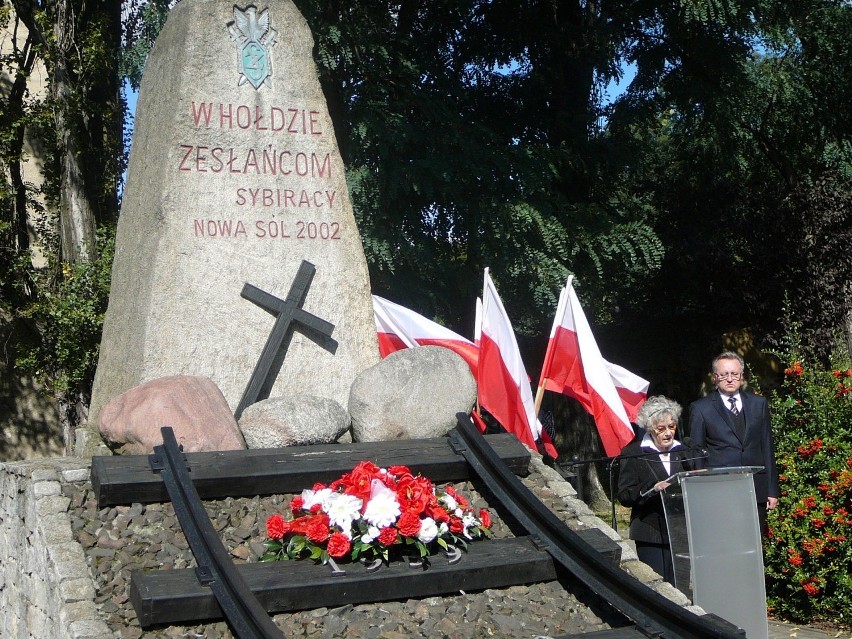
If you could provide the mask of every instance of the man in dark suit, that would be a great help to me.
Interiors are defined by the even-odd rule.
[[[712,369],[716,389],[707,396],[692,403],[689,417],[690,437],[695,445],[707,451],[706,467],[762,466],[762,470],[753,474],[761,532],[766,532],[766,510],[775,508],[780,495],[767,399],[742,389],[744,366],[743,358],[734,352],[723,352],[713,360]]]

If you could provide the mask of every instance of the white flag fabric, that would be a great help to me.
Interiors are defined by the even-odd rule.
[[[520,355],[514,331],[487,269],[485,269],[480,328],[477,332],[480,336],[479,368],[478,383],[479,403],[509,432],[513,433],[530,449],[537,450],[536,440],[542,438],[541,425],[535,414],[534,400],[528,376]],[[556,451],[551,445],[548,453],[556,457]],[[550,440],[542,440],[548,445]]]
[[[633,439],[634,432],[630,422],[635,419],[639,409],[647,396],[649,382],[621,367],[610,363],[603,359],[569,277],[561,292],[544,362],[539,385],[548,390],[574,397],[593,416],[607,455],[612,456],[618,455],[623,447]]]
[[[382,358],[397,350],[419,346],[433,345],[447,348],[459,354],[468,364],[475,378],[477,374],[478,347],[469,340],[411,310],[373,294],[372,298],[380,352]]]

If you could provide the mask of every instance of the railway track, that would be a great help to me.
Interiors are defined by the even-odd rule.
[[[481,436],[464,413],[458,415],[458,426],[450,432],[443,449],[438,446],[420,460],[405,458],[413,449],[392,447],[376,460],[381,466],[402,462],[438,482],[470,479],[489,494],[489,505],[508,514],[523,529],[517,538],[471,545],[464,562],[454,567],[435,564],[424,573],[393,565],[376,576],[354,570],[337,574],[308,562],[290,562],[284,575],[279,564],[234,564],[210,522],[195,484],[202,485],[207,498],[244,495],[254,483],[245,477],[241,486],[216,476],[236,458],[236,469],[250,467],[263,476],[266,489],[292,493],[317,481],[330,481],[355,458],[367,458],[365,445],[326,447],[315,455],[306,450],[283,453],[242,452],[230,454],[182,454],[170,429],[163,429],[164,443],[146,460],[147,472],[139,469],[139,458],[93,458],[93,485],[100,504],[136,501],[133,486],[140,486],[145,500],[158,501],[167,493],[198,565],[195,569],[133,573],[130,596],[142,627],[225,617],[235,635],[243,639],[268,639],[284,637],[268,614],[308,608],[431,595],[561,579],[581,584],[607,602],[624,620],[624,625],[599,635],[599,639],[624,639],[643,637],[674,639],[742,639],[746,633],[714,615],[700,616],[676,604],[619,569],[612,556],[602,552],[594,537],[575,533],[536,498],[516,475],[522,468],[521,457],[530,455],[510,436]],[[257,456],[269,461],[269,455],[290,455],[289,463],[259,464]],[[306,463],[314,468],[309,471],[299,465]]]

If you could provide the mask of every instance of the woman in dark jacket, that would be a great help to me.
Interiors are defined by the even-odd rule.
[[[644,403],[637,417],[637,422],[642,429],[639,436],[623,449],[618,484],[618,500],[623,505],[631,508],[629,538],[635,541],[638,558],[651,567],[669,583],[674,583],[674,573],[661,494],[671,484],[666,480],[676,473],[692,469],[687,449],[674,437],[682,410],[679,404],[663,396],[653,396]]]

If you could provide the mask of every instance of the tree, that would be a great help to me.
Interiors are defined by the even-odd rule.
[[[629,292],[629,283],[657,268],[663,250],[647,223],[647,210],[628,194],[604,188],[613,171],[589,129],[595,121],[595,64],[606,58],[603,47],[584,49],[588,30],[580,3],[559,3],[560,13],[548,23],[545,3],[486,3],[449,0],[424,6],[406,2],[395,4],[298,3],[315,33],[321,78],[347,162],[358,220],[364,236],[374,289],[469,332],[482,269],[490,265],[519,329],[528,334],[541,333],[554,306],[556,294],[570,271],[582,273],[588,290],[617,297]]]
[[[3,17],[13,35],[9,54],[3,58],[4,69],[12,79],[8,109],[0,122],[0,152],[3,164],[3,218],[0,228],[5,237],[0,276],[4,302],[2,322],[15,327],[11,335],[27,334],[11,343],[18,370],[32,375],[56,395],[64,425],[66,446],[70,446],[70,431],[85,415],[97,353],[101,319],[108,289],[99,275],[112,256],[99,254],[98,237],[109,246],[110,230],[117,217],[118,198],[117,187],[122,168],[122,107],[117,69],[121,3],[117,1],[94,3],[59,0],[48,2],[11,0],[11,9],[4,4]],[[26,182],[22,169],[25,137],[36,150],[45,182],[39,188]],[[45,66],[47,95],[38,100],[29,93],[30,76],[37,60]],[[44,257],[45,265],[33,262],[33,241]]]
[[[788,297],[792,298],[807,349],[824,359],[835,346],[849,302],[848,250],[848,214],[850,163],[849,67],[842,60],[848,60],[852,10],[839,2],[817,2],[765,3],[757,7],[751,38],[763,44],[719,73],[716,89],[704,92],[700,102],[693,99],[700,92],[684,83],[672,85],[649,82],[659,89],[644,93],[632,90],[616,105],[610,133],[623,140],[631,140],[638,152],[636,188],[653,194],[653,206],[660,214],[656,229],[669,251],[659,275],[649,283],[648,302],[632,309],[625,322],[641,327],[643,317],[652,317],[662,329],[658,340],[668,346],[673,331],[691,335],[688,343],[703,342],[703,361],[720,350],[720,334],[749,326],[760,344],[783,333],[780,320]],[[687,390],[693,397],[699,381],[694,375]]]

